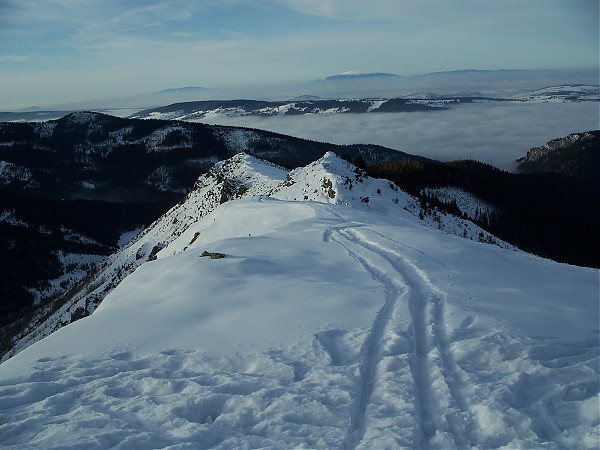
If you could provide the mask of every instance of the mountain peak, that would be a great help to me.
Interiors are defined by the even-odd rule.
[[[591,180],[597,180],[599,175],[600,163],[600,130],[593,130],[588,132],[574,133],[567,136],[549,141],[542,146],[530,149],[525,157],[515,160],[518,164],[517,169],[518,173],[555,173]]]
[[[68,123],[75,124],[84,124],[92,122],[96,120],[100,117],[107,116],[104,114],[95,112],[85,111],[78,111],[66,115],[61,119],[64,120]]]
[[[388,78],[393,78],[398,77],[398,75],[389,73],[381,72],[367,72],[348,71],[340,74],[335,75],[322,78],[320,81],[325,82],[330,81],[353,80],[367,79]]]
[[[341,167],[346,168],[350,167],[354,168],[354,166],[338,156],[337,154],[331,151],[327,151],[322,157],[318,159],[315,163],[327,168],[330,167]]]
[[[160,93],[165,93],[169,94],[176,93],[183,93],[199,91],[205,91],[207,88],[196,86],[183,86],[185,87],[169,88],[160,91]]]

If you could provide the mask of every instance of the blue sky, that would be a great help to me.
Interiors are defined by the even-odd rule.
[[[470,68],[481,69],[533,69],[587,67],[598,67],[598,0],[223,0],[131,0],[0,0],[0,110],[136,94],[189,85],[212,87],[261,83],[285,83],[315,79],[347,71],[388,72],[403,75]]]

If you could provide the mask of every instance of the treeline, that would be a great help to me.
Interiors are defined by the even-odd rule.
[[[115,251],[118,239],[122,233],[150,223],[167,210],[169,203],[118,203],[83,200],[66,201],[41,199],[0,189],[0,210],[2,214],[0,222],[0,292],[0,316],[31,306],[34,299],[31,289],[42,290],[48,287],[48,281],[64,274],[64,269],[57,256],[57,252],[88,254],[93,255],[108,255]]]
[[[457,161],[446,163],[427,161],[396,161],[366,164],[370,176],[389,179],[408,192],[422,198],[422,189],[449,186],[458,187],[495,206],[498,212],[489,220],[474,220],[478,225],[504,240],[526,251],[561,262],[592,267],[600,267],[600,208],[600,184],[592,180],[556,174],[513,174],[477,161]]]

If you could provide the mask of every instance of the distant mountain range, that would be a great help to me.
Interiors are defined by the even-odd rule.
[[[41,105],[11,112],[21,114],[12,118],[0,115],[0,120],[41,120],[61,117],[49,113],[60,111],[63,115],[73,111],[90,110],[124,116],[145,109],[183,102],[221,99],[226,100],[246,98],[274,101],[293,99],[303,96],[326,99],[345,99],[368,98],[388,99],[400,97],[411,98],[427,93],[436,96],[479,96],[495,98],[512,98],[513,96],[549,86],[574,85],[598,86],[598,67],[567,70],[460,70],[428,73],[413,75],[399,75],[383,72],[346,72],[327,76],[311,81],[250,86],[223,86],[219,87],[189,86],[180,87],[174,86],[158,91],[118,97],[93,99],[77,103],[58,105]],[[27,116],[23,113],[38,113]]]
[[[339,100],[313,99],[273,102],[266,101],[244,100],[202,101],[178,103],[162,107],[149,109],[133,114],[130,118],[147,119],[152,118],[161,119],[198,120],[208,116],[243,116],[247,115],[260,116],[319,114],[389,112],[401,112],[432,111],[444,109],[446,104],[453,102],[468,101],[472,99],[451,99],[428,101],[416,99],[404,99],[397,98],[384,100],[360,99]]]
[[[202,92],[207,90],[207,88],[195,86],[184,86],[186,87],[172,88],[165,89],[161,91],[160,92],[160,93],[169,95],[175,93],[195,93]]]
[[[147,109],[135,113],[130,117],[145,119],[170,119],[196,121],[209,117],[226,116],[230,117],[243,116],[283,116],[313,114],[331,114],[350,113],[354,114],[371,113],[408,112],[434,112],[450,108],[454,105],[476,102],[511,102],[515,103],[532,102],[580,102],[587,101],[596,102],[600,101],[600,88],[596,86],[574,84],[547,87],[500,98],[483,96],[480,92],[469,92],[454,96],[445,96],[432,93],[403,98],[379,99],[360,98],[354,99],[325,99],[314,96],[305,96],[288,101],[224,100],[215,100],[177,103],[165,106]],[[393,76],[389,74],[366,74],[362,75],[341,75],[332,78],[335,84],[341,79],[352,79],[364,77],[373,78]]]
[[[294,97],[290,100],[276,101],[240,99],[230,100],[209,100],[169,102],[174,99],[196,98],[211,91],[198,87],[190,87],[167,89],[154,98],[158,106],[137,111],[126,110],[131,118],[175,119],[180,120],[199,120],[208,116],[264,116],[318,114],[406,112],[433,112],[449,108],[453,105],[475,102],[545,102],[600,102],[600,87],[596,85],[572,84],[562,84],[527,90],[505,96],[487,96],[478,91],[470,90],[450,95],[439,94],[434,92],[424,92],[403,97],[381,98],[327,98],[317,95],[303,95]],[[37,111],[0,112],[0,121],[6,122],[51,120],[60,118],[73,111]],[[351,83],[359,83],[363,80],[387,79],[398,76],[390,74],[358,74],[329,77],[332,85],[343,84],[345,80]]]
[[[347,80],[363,80],[367,79],[374,80],[372,79],[395,78],[400,76],[395,74],[389,73],[378,72],[370,73],[366,73],[350,71],[341,74],[325,77],[319,80],[320,81],[325,82]]]

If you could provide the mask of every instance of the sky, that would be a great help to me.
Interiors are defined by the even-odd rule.
[[[369,0],[141,0],[124,2],[120,0],[0,0],[0,110],[138,94],[185,86],[213,87],[286,83],[312,80],[349,71],[394,73],[404,75],[463,69],[532,69],[598,67],[598,0]]]

